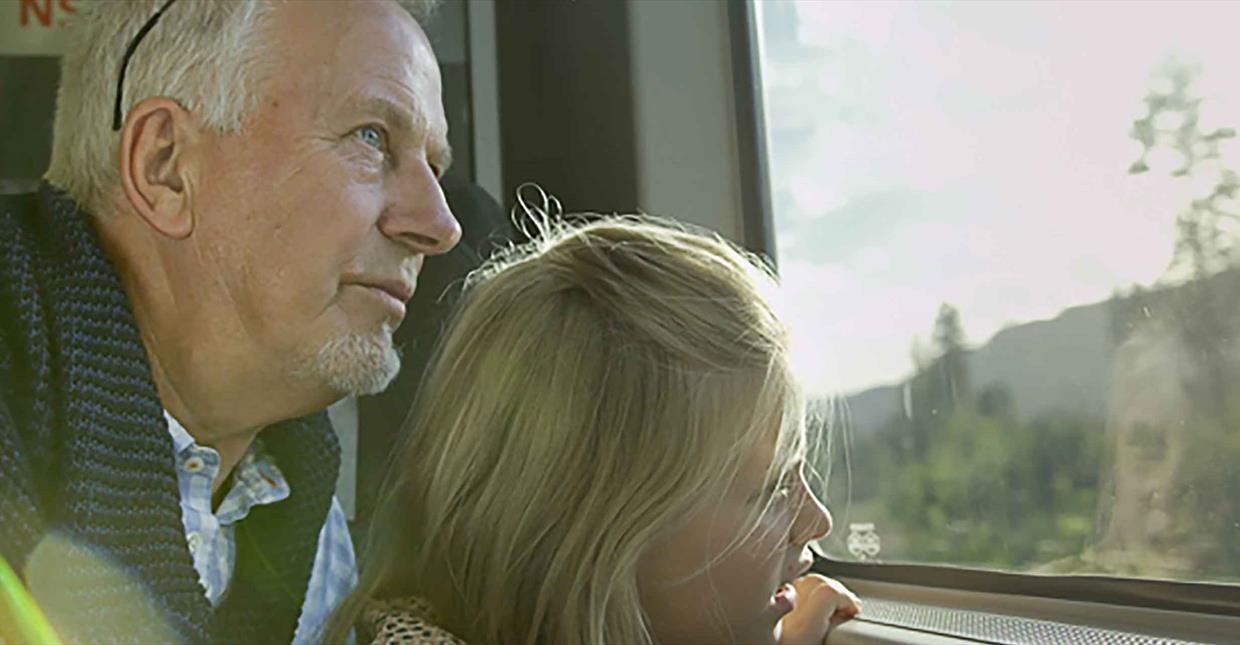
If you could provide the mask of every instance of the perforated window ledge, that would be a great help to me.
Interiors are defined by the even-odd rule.
[[[1192,642],[1042,620],[871,598],[865,598],[863,614],[865,621],[933,634],[942,635],[984,643],[1016,645],[1184,645]]]

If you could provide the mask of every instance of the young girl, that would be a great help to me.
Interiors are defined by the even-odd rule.
[[[409,443],[398,455],[369,559],[356,594],[340,611],[328,641],[341,641],[355,624],[363,643],[579,644],[616,643],[822,643],[831,627],[859,612],[856,598],[836,582],[807,573],[812,560],[806,545],[829,531],[831,517],[807,487],[804,462],[809,445],[801,396],[790,370],[785,331],[763,293],[774,283],[753,259],[722,240],[647,218],[626,217],[549,228],[535,242],[494,259],[472,277],[415,408]]]

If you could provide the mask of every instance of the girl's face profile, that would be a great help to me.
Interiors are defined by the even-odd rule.
[[[805,573],[812,562],[807,544],[826,535],[831,526],[831,515],[809,489],[800,463],[790,464],[775,482],[767,479],[774,441],[759,443],[742,466],[728,490],[650,548],[638,565],[638,583],[641,599],[655,641],[662,644],[711,642],[776,643],[778,621],[792,609],[791,599],[784,595],[784,585]],[[754,527],[754,512],[768,506]]]

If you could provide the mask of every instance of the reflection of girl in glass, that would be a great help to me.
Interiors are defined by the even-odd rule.
[[[830,530],[830,516],[807,487],[803,466],[808,438],[800,392],[790,372],[785,332],[763,293],[774,283],[749,257],[721,240],[646,219],[610,218],[583,225],[547,227],[531,245],[503,255],[474,275],[416,404],[409,444],[398,454],[381,521],[357,595],[342,609],[332,640],[339,640],[359,616],[363,641],[506,643],[822,643],[830,627],[857,614],[856,598],[836,582],[806,573],[811,561],[806,545]]]

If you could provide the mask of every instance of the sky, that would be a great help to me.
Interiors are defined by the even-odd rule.
[[[1006,326],[1054,317],[1065,308],[1107,299],[1116,290],[1168,281],[1176,218],[1193,197],[1208,192],[1218,169],[1207,168],[1194,177],[1172,178],[1176,157],[1162,150],[1150,156],[1151,172],[1134,176],[1126,172],[1142,148],[1127,136],[1133,120],[1145,115],[1144,96],[1160,83],[1158,71],[1173,59],[1200,66],[1201,127],[1240,127],[1240,60],[1234,42],[1240,2],[870,2],[765,0],[757,3],[761,68],[776,234],[776,256],[784,289],[780,305],[793,331],[800,368],[814,394],[849,393],[902,380],[911,370],[910,351],[915,337],[926,345],[940,304],[957,306],[969,343],[977,347]],[[1240,168],[1240,147],[1233,141],[1224,146],[1223,164]]]

